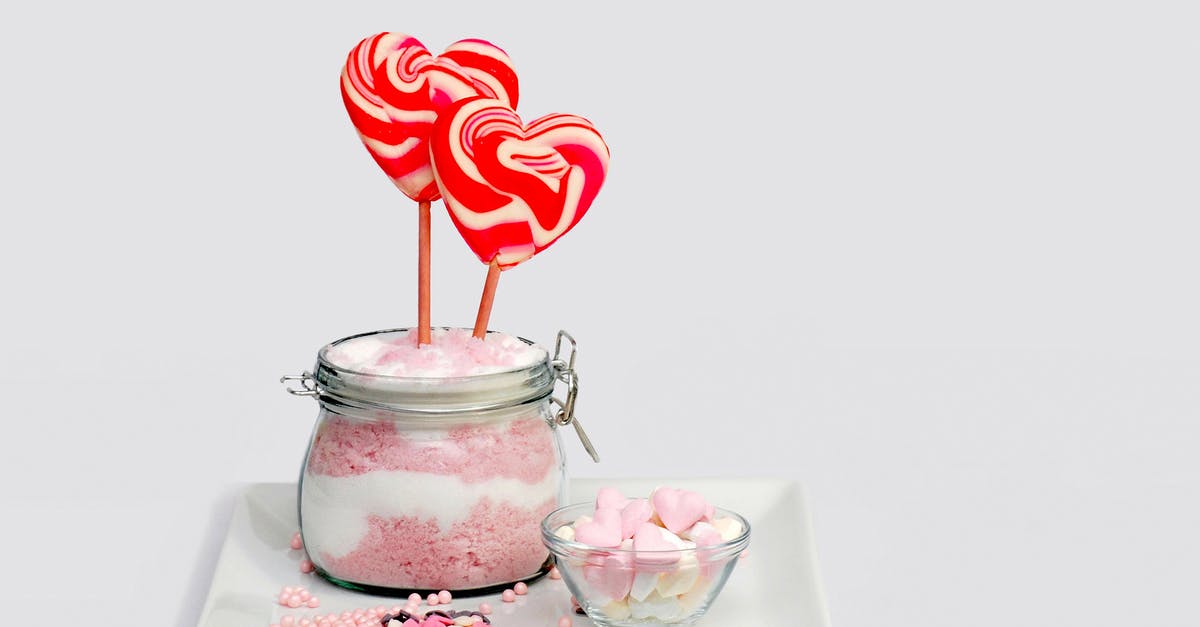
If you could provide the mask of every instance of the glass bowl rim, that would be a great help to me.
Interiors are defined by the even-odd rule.
[[[540,524],[543,540],[552,553],[559,554],[565,549],[630,555],[635,554],[660,555],[683,554],[701,552],[722,552],[748,543],[751,527],[749,521],[739,513],[722,507],[714,506],[714,512],[725,514],[741,523],[743,527],[743,532],[733,539],[719,544],[663,550],[644,550],[603,547],[559,538],[548,526],[549,521],[556,515],[575,508],[594,507],[594,502],[580,502],[559,507],[545,516]]]

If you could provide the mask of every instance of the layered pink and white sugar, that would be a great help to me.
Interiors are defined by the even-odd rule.
[[[540,538],[539,522],[558,505],[561,488],[561,463],[555,438],[539,406],[514,409],[496,421],[454,425],[397,423],[327,415],[314,435],[302,484],[301,515],[305,546],[315,564],[334,577],[358,583],[392,588],[465,590],[510,582],[534,575],[549,556]],[[376,342],[361,337],[336,346],[344,352],[327,351],[326,357],[337,366],[365,373],[413,377],[457,377],[519,369],[546,358],[543,350],[495,333],[482,342],[456,330],[435,330],[433,346],[415,347],[415,337],[403,332]]]
[[[342,369],[364,374],[416,378],[452,378],[492,374],[528,367],[546,359],[547,355],[544,349],[503,333],[487,333],[483,339],[474,338],[470,329],[431,329],[431,344],[418,345],[416,330],[371,334],[346,340],[331,346],[325,352],[325,358],[332,364]]]

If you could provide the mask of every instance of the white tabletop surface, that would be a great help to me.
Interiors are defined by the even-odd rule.
[[[0,73],[7,87],[0,111],[0,385],[5,417],[0,435],[2,623],[43,625],[45,617],[84,611],[95,625],[195,625],[237,492],[247,483],[295,481],[316,407],[282,392],[276,378],[309,368],[322,343],[353,333],[413,323],[416,213],[378,170],[351,129],[336,86],[343,57],[360,38],[388,28],[413,32],[436,51],[462,36],[486,37],[507,48],[522,78],[520,112],[528,119],[557,110],[591,118],[613,149],[609,179],[584,221],[550,250],[502,275],[491,326],[547,343],[564,327],[581,341],[579,411],[604,460],[595,466],[569,441],[570,470],[578,476],[780,477],[806,485],[832,623],[842,627],[1195,626],[1200,585],[1200,211],[1200,129],[1196,3],[1181,0],[948,2],[477,2],[166,2],[8,2],[0,13]],[[471,325],[485,273],[435,205],[432,316],[439,324]]]

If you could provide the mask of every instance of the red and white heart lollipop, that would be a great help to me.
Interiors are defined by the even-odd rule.
[[[518,264],[551,245],[578,223],[590,206],[606,177],[610,150],[592,124],[581,116],[550,114],[525,125],[509,106],[496,99],[476,98],[453,103],[440,114],[430,136],[430,153],[436,181],[454,224],[476,255],[490,266],[473,332],[479,339],[485,335],[500,271]]]
[[[430,202],[439,196],[430,163],[428,137],[439,112],[457,100],[475,97],[496,98],[512,107],[516,106],[518,95],[518,78],[506,53],[488,42],[478,39],[465,39],[454,43],[436,58],[413,36],[384,32],[364,39],[350,52],[341,76],[341,94],[352,122],[369,153],[399,189],[418,204],[419,225],[418,296],[418,343],[430,342],[430,260]]]
[[[442,109],[460,99],[481,96],[498,99],[515,108],[519,94],[516,73],[507,54],[501,49],[481,39],[466,39],[454,43],[438,56],[434,56],[415,38],[404,34],[383,32],[364,39],[349,53],[341,78],[341,93],[351,120],[370,154],[401,191],[415,201],[430,201],[439,197],[429,162],[427,140],[433,123]]]
[[[440,114],[429,140],[435,177],[452,220],[472,250],[485,263],[496,262],[502,268],[512,267],[550,246],[579,222],[591,205],[606,176],[610,151],[599,133],[588,120],[574,115],[550,114],[525,125],[508,105],[494,99],[479,98],[456,102]]]

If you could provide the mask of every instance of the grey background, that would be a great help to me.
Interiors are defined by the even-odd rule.
[[[560,327],[580,338],[581,414],[605,460],[595,467],[568,441],[573,471],[580,476],[783,476],[807,485],[831,615],[837,625],[1195,625],[1200,542],[1198,226],[1200,146],[1197,14],[1193,2],[1038,2],[573,3],[170,3],[10,3],[0,10],[2,277],[0,388],[7,418],[0,442],[5,618],[29,620],[84,608],[101,624],[194,625],[239,485],[294,479],[316,408],[283,393],[275,378],[308,368],[322,343],[357,332],[414,322],[415,211],[373,165],[351,130],[336,87],[343,57],[360,38],[381,30],[410,31],[436,51],[460,37],[483,36],[508,49],[521,75],[523,116],[565,111],[590,117],[612,146],[611,176],[586,219],[552,249],[502,277],[492,326],[548,343]],[[469,326],[485,273],[435,207],[433,320]]]

